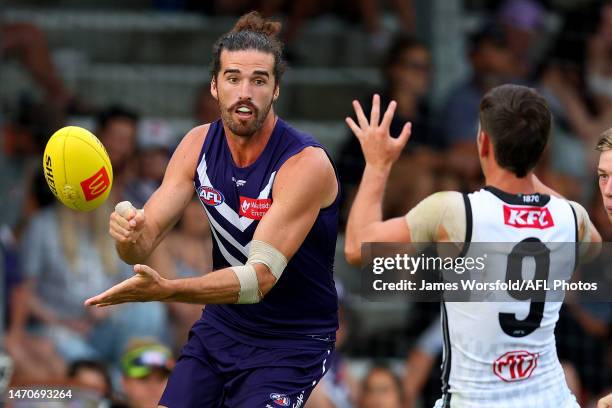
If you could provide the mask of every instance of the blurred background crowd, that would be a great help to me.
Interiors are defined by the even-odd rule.
[[[129,200],[140,208],[160,183],[173,148],[190,127],[217,119],[218,109],[209,92],[208,65],[214,40],[233,25],[236,16],[254,9],[283,21],[283,37],[290,68],[283,81],[276,111],[297,128],[311,133],[327,146],[338,167],[343,193],[342,226],[365,164],[357,141],[342,122],[355,98],[368,105],[373,91],[399,103],[392,128],[395,135],[407,119],[413,123],[412,137],[391,175],[384,207],[385,217],[401,215],[426,196],[438,190],[472,191],[483,185],[475,147],[479,100],[489,88],[509,81],[535,87],[547,98],[555,117],[553,137],[537,173],[544,182],[585,206],[605,241],[612,241],[612,232],[596,190],[594,145],[599,133],[612,126],[612,1],[564,0],[333,0],[260,1],[246,0],[6,0],[0,16],[0,262],[4,328],[3,348],[12,360],[11,385],[19,387],[72,384],[85,402],[107,401],[105,406],[155,407],[191,324],[201,315],[200,305],[139,303],[102,308],[85,308],[82,301],[132,274],[131,268],[119,260],[108,232],[108,217],[117,201]],[[341,300],[341,325],[338,335],[338,357],[306,407],[313,408],[393,408],[430,407],[440,394],[441,337],[437,303],[368,302],[361,297],[359,271],[344,263],[342,234],[338,240],[336,278]],[[84,126],[98,136],[108,151],[115,172],[112,196],[102,208],[90,213],[76,213],[58,204],[47,188],[41,169],[41,153],[52,132],[67,124]],[[595,398],[612,389],[611,304],[564,305],[557,329],[557,346],[569,384],[583,406],[592,406]],[[211,237],[206,218],[195,197],[177,226],[148,262],[168,278],[195,276],[211,271]]]

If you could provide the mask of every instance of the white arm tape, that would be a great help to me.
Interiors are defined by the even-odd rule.
[[[237,304],[247,304],[256,303],[260,301],[262,294],[259,288],[259,284],[254,264],[258,263],[265,264],[278,281],[287,264],[287,260],[283,254],[271,245],[263,241],[253,240],[250,245],[249,257],[245,265],[232,267],[240,283],[240,290]]]
[[[278,280],[282,274],[287,265],[287,260],[283,254],[271,245],[263,241],[253,240],[250,244],[250,248],[249,257],[247,261],[247,264],[261,263],[267,266],[271,272],[276,278]]]
[[[236,266],[230,268],[235,272],[240,284],[240,288],[239,297],[237,303],[240,304],[251,304],[259,302],[260,298],[260,293],[257,275],[253,265],[247,264],[248,265]]]

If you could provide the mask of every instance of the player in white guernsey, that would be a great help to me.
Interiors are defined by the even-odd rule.
[[[350,213],[346,233],[345,253],[350,263],[361,262],[361,242],[493,242],[518,243],[522,241],[538,243],[600,242],[601,238],[581,205],[553,196],[554,192],[539,181],[532,172],[545,147],[551,129],[551,115],[545,100],[532,89],[513,85],[505,85],[492,89],[482,100],[480,106],[480,125],[477,137],[478,152],[487,187],[468,196],[457,192],[440,192],[427,197],[405,216],[382,221],[381,206],[384,189],[391,166],[399,156],[410,135],[410,123],[398,138],[392,138],[388,128],[396,106],[392,101],[380,122],[380,98],[375,94],[369,121],[357,101],[353,103],[358,123],[347,117],[347,123],[359,140],[366,160],[366,166],[361,183]],[[470,408],[542,408],[579,407],[568,387],[556,353],[554,330],[561,302],[536,302],[526,299],[522,301],[494,302],[442,302],[443,335],[445,339],[443,370],[443,395],[435,407]],[[575,256],[563,252],[567,245],[551,246],[547,266],[541,272],[551,276],[567,277],[574,269]],[[490,262],[504,262],[499,269],[502,281],[513,245],[504,244],[505,253],[496,253]]]
[[[612,223],[612,128],[611,128],[602,133],[595,149],[601,152],[598,165],[598,181],[604,207],[610,221]],[[596,408],[612,408],[612,392],[610,394],[600,399]]]

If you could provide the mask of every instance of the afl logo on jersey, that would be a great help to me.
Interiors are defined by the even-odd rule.
[[[211,206],[218,206],[224,202],[224,197],[222,193],[215,189],[211,187],[207,186],[200,186],[198,189],[198,196],[201,202],[206,205]]]
[[[538,354],[531,353],[522,349],[521,351],[511,351],[504,354],[493,363],[493,370],[496,376],[506,382],[512,382],[524,380],[530,377],[537,366]]]

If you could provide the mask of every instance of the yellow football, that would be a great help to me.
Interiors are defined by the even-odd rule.
[[[113,175],[110,159],[104,147],[97,137],[86,129],[74,126],[69,126],[60,129],[54,133],[48,141],[44,152],[43,161],[44,174],[48,185],[52,192],[62,203],[70,208],[81,211],[90,211],[100,206],[108,197],[112,187]]]

